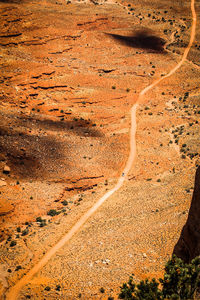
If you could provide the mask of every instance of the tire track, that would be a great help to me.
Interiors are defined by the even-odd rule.
[[[70,231],[66,233],[61,240],[50,249],[36,265],[13,286],[11,287],[6,296],[6,300],[16,300],[18,295],[20,291],[25,285],[29,283],[31,279],[41,268],[45,266],[52,256],[70,240],[74,234],[78,232],[80,229],[86,222],[97,210],[110,196],[120,189],[124,182],[133,164],[136,154],[136,143],[135,139],[136,129],[136,112],[138,104],[136,102],[131,109],[131,117],[130,140],[130,150],[128,159],[122,174],[119,178],[117,184],[109,191],[105,194],[85,213],[71,229]],[[146,93],[166,78],[170,77],[173,74],[179,69],[186,59],[191,47],[194,40],[196,28],[196,19],[195,4],[195,0],[191,0],[191,5],[192,19],[193,19],[190,38],[189,44],[185,50],[181,60],[168,74],[156,80],[150,85],[143,89],[140,93],[138,97],[138,102],[140,102]]]

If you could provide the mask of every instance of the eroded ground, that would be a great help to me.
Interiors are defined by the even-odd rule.
[[[100,2],[22,1],[1,1],[0,33],[1,57],[0,86],[1,111],[0,127],[1,133],[0,140],[1,200],[0,204],[1,240],[1,265],[0,269],[1,293],[4,298],[7,289],[15,283],[41,258],[43,254],[63,236],[72,226],[105,192],[113,187],[125,164],[129,151],[130,108],[137,100],[138,93],[156,79],[165,74],[178,63],[189,41],[191,24],[190,1],[143,1],[139,3],[110,1]],[[119,291],[119,286],[133,272],[138,280],[145,277],[161,276],[165,261],[170,257],[186,219],[192,195],[196,167],[199,163],[200,81],[200,53],[199,30],[197,26],[196,38],[187,60],[179,70],[146,94],[145,99],[139,106],[137,112],[137,158],[127,180],[122,189],[108,199],[98,211],[85,225],[48,263],[21,292],[19,299],[76,299],[80,296],[84,299],[96,299],[115,294]],[[3,172],[5,166],[10,166],[10,173]],[[196,11],[199,16],[199,4],[196,2]],[[100,293],[101,286],[105,289],[105,293]]]

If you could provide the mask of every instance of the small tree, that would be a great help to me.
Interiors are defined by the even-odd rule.
[[[200,257],[195,258],[191,263],[187,264],[183,262],[180,258],[173,256],[171,260],[168,261],[165,267],[165,271],[163,279],[159,279],[157,282],[156,279],[141,281],[138,285],[133,282],[133,276],[130,276],[128,283],[124,283],[121,287],[121,291],[119,295],[119,299],[134,300],[161,300],[168,299],[185,300],[194,299],[198,287],[200,283]]]
[[[194,299],[195,294],[199,283],[200,283],[200,257],[197,257],[188,264],[184,263],[180,258],[174,257],[168,261],[165,267],[165,271],[164,278],[159,280],[162,285],[162,289],[163,297],[167,299],[179,299],[183,300],[188,299]]]

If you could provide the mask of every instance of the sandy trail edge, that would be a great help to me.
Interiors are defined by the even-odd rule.
[[[86,212],[63,238],[48,251],[39,262],[10,289],[7,294],[5,299],[10,300],[16,300],[19,293],[23,286],[25,286],[31,279],[41,268],[45,266],[50,259],[59,249],[63,247],[65,243],[69,241],[73,235],[79,231],[79,230],[86,222],[106,200],[122,186],[133,164],[136,154],[136,143],[135,139],[136,129],[136,116],[137,102],[131,109],[131,119],[130,142],[130,150],[128,159],[125,167],[114,188],[109,191],[103,196]],[[191,31],[190,40],[188,45],[184,52],[183,56],[180,62],[166,75],[153,82],[152,84],[143,89],[140,93],[138,97],[138,102],[143,99],[144,94],[154,87],[163,80],[173,74],[179,69],[186,59],[191,47],[194,40],[196,28],[196,23],[195,0],[191,0],[191,4],[192,18],[193,19]]]

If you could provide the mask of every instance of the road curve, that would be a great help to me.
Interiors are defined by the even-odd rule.
[[[66,233],[60,241],[52,247],[32,269],[25,275],[13,286],[9,290],[6,295],[6,300],[16,300],[18,295],[20,291],[42,267],[44,267],[54,254],[68,242],[71,238],[86,222],[106,200],[122,186],[132,166],[136,155],[136,143],[135,139],[136,129],[136,116],[137,102],[131,109],[131,118],[130,141],[130,151],[128,159],[124,169],[121,175],[118,180],[117,184],[109,191],[105,194],[84,214],[71,229],[70,231]],[[140,93],[138,97],[138,102],[140,102],[145,94],[159,83],[176,72],[179,69],[186,59],[195,37],[196,23],[195,0],[191,0],[191,8],[193,21],[192,24],[190,39],[189,43],[183,54],[181,61],[166,75],[156,80],[150,85],[143,89]]]

